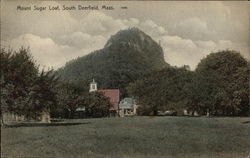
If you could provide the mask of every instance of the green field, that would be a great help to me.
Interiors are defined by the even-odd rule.
[[[131,118],[115,118],[91,119],[65,120],[61,122],[57,122],[50,124],[22,124],[2,128],[1,133],[1,151],[2,157],[39,157],[43,158],[50,157],[66,158],[75,157],[97,157],[128,158],[132,157],[141,158],[154,158],[152,157],[169,158],[175,157],[182,158],[237,158],[247,158],[250,153],[250,118],[217,118],[195,117],[135,117]]]

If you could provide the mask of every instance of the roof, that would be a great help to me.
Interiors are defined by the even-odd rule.
[[[118,106],[120,99],[120,90],[118,89],[103,89],[99,90],[96,91],[103,93],[104,95],[105,96],[109,98],[110,99],[110,103],[114,106],[109,109],[112,110],[118,110]]]
[[[96,84],[95,80],[93,79],[91,83],[92,84]]]
[[[119,107],[121,109],[133,109],[135,105],[136,104],[135,99],[131,98],[125,98],[120,102]]]
[[[85,107],[79,107],[75,110],[78,111],[85,111]]]

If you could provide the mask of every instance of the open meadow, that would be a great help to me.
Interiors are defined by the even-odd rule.
[[[109,157],[114,158],[118,157],[125,158],[131,157],[142,158],[152,158],[156,157],[163,158],[167,157],[188,158],[247,158],[250,154],[250,118],[229,118],[225,117],[219,118],[193,117],[129,117],[125,118],[110,118],[88,119],[81,119],[63,120],[49,124],[34,123],[13,125],[1,128],[1,156],[4,158],[14,157],[13,158],[23,157],[27,158],[32,157],[40,158],[53,157],[63,158],[78,157]]]

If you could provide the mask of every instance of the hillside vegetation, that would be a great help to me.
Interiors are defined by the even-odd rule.
[[[93,52],[86,56],[80,57],[74,60],[70,61],[62,68],[57,71],[63,81],[77,82],[90,81],[94,78],[98,83],[99,88],[122,88],[126,87],[129,82],[134,81],[139,78],[144,74],[157,70],[164,68],[169,65],[164,61],[163,51],[161,47],[150,37],[143,32],[136,28],[131,28],[131,29],[119,31],[118,33],[112,36],[108,41],[103,49]]]

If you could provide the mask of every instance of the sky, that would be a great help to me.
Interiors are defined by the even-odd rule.
[[[212,52],[225,49],[229,49],[239,51],[249,62],[250,56],[250,29],[249,25],[250,15],[249,2],[245,1],[227,1],[223,2],[215,1],[207,1],[203,2],[195,1],[191,2],[169,1],[125,1],[121,2],[117,1],[106,2],[74,1],[30,1],[1,0],[1,46],[7,48],[12,48],[17,51],[21,46],[30,47],[31,53],[38,64],[43,67],[56,69],[63,66],[68,61],[88,54],[95,50],[102,49],[109,38],[120,30],[132,27],[137,27],[152,37],[155,41],[160,42],[164,52],[164,57],[166,62],[174,66],[179,66],[188,65],[194,70],[199,61]],[[99,10],[62,10],[63,5],[68,6],[94,6],[98,5]],[[41,11],[29,10],[23,11],[17,10],[17,6],[30,6],[34,9],[34,5],[41,7],[47,7],[46,10]],[[112,6],[115,10],[109,10],[101,9],[103,5],[108,6]],[[48,10],[49,6],[59,6],[61,10]],[[121,9],[121,7],[127,7],[127,9]]]

